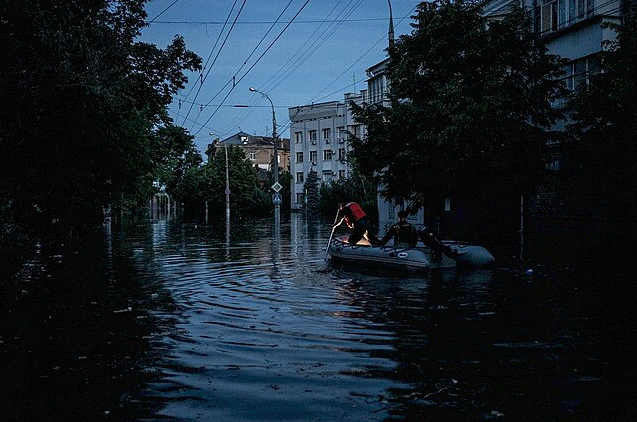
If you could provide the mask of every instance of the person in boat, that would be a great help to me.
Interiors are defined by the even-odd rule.
[[[403,248],[414,248],[418,241],[418,233],[415,227],[408,222],[406,220],[409,213],[405,209],[398,212],[399,221],[396,224],[392,226],[381,240],[378,245],[383,247],[390,239],[394,238],[394,247]]]
[[[456,259],[460,257],[460,254],[448,246],[442,243],[431,229],[425,225],[424,225],[417,230],[417,234],[421,241],[434,253],[441,257],[441,254],[444,254],[453,259]]]
[[[344,223],[352,230],[347,243],[355,244],[364,237],[366,238],[371,245],[377,244],[378,240],[369,230],[369,220],[366,214],[360,205],[355,202],[350,202],[346,204],[339,203],[339,211],[336,218],[337,223],[333,225],[332,230]]]

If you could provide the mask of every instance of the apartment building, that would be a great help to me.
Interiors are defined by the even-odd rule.
[[[345,94],[344,101],[334,101],[293,107],[289,108],[290,129],[290,170],[292,178],[291,189],[291,210],[302,210],[305,206],[306,194],[304,190],[304,185],[308,175],[312,170],[317,173],[319,183],[330,183],[335,180],[349,178],[350,170],[347,160],[347,155],[350,149],[349,140],[351,136],[361,137],[365,135],[364,127],[354,121],[348,105],[351,101],[360,104],[365,101],[367,93],[364,89],[357,94],[351,93]]]

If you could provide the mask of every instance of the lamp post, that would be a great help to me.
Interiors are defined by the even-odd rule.
[[[270,102],[272,113],[272,123],[273,127],[272,136],[274,148],[274,167],[273,171],[274,179],[274,186],[279,186],[278,157],[278,146],[276,118],[275,113],[275,109],[272,101],[269,96],[265,93],[256,89],[257,88],[250,87],[249,90],[251,92],[255,92],[266,98]],[[280,201],[275,201],[275,220],[278,221],[280,220]],[[278,187],[277,189],[277,196],[278,194]]]

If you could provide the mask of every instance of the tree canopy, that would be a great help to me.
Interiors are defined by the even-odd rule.
[[[508,15],[499,20],[491,20],[483,16],[479,6],[463,0],[439,0],[419,4],[412,33],[400,37],[389,51],[387,74],[390,82],[389,105],[367,104],[360,107],[353,105],[356,118],[367,126],[367,137],[353,140],[353,154],[365,174],[375,174],[386,198],[392,200],[410,200],[419,204],[426,198],[459,195],[487,198],[522,192],[535,184],[543,168],[541,152],[548,135],[545,129],[553,123],[558,113],[551,108],[551,103],[560,93],[557,77],[561,73],[560,59],[548,54],[531,29],[529,16],[524,10],[514,7]]]
[[[609,24],[605,26],[617,32],[617,39],[605,43],[605,50],[601,54],[601,61],[604,72],[590,77],[588,83],[580,85],[580,89],[572,98],[571,102],[573,123],[568,127],[575,141],[575,195],[580,198],[585,198],[595,206],[603,206],[608,210],[623,212],[635,229],[634,212],[637,202],[637,130],[637,37],[637,17],[626,13],[624,25]]]
[[[0,117],[0,198],[7,206],[4,211],[20,216],[24,222],[57,220],[70,226],[100,221],[103,207],[125,194],[136,194],[148,188],[157,168],[189,148],[190,139],[173,126],[166,110],[174,95],[187,81],[185,71],[199,70],[202,60],[187,49],[182,38],[177,36],[165,49],[135,40],[146,23],[145,0],[68,0],[51,2],[44,0],[13,0],[0,3],[0,99],[3,105]]]

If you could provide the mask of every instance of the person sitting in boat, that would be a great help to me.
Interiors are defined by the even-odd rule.
[[[377,243],[377,238],[369,232],[369,221],[366,214],[358,203],[354,202],[350,202],[345,205],[339,202],[339,211],[336,218],[337,223],[333,224],[333,230],[344,222],[345,222],[348,228],[352,230],[347,243],[353,244],[357,244],[364,236],[372,246]]]
[[[394,238],[394,247],[401,248],[413,248],[416,246],[418,239],[418,233],[414,226],[407,222],[406,219],[408,215],[408,211],[402,210],[398,212],[399,221],[389,229],[383,238],[379,241],[379,246],[384,246],[390,239]]]
[[[460,254],[448,246],[443,244],[438,238],[432,230],[424,225],[417,230],[418,236],[423,243],[429,248],[431,249],[432,253],[437,254],[441,259],[441,254],[444,254],[453,259],[459,258]]]

